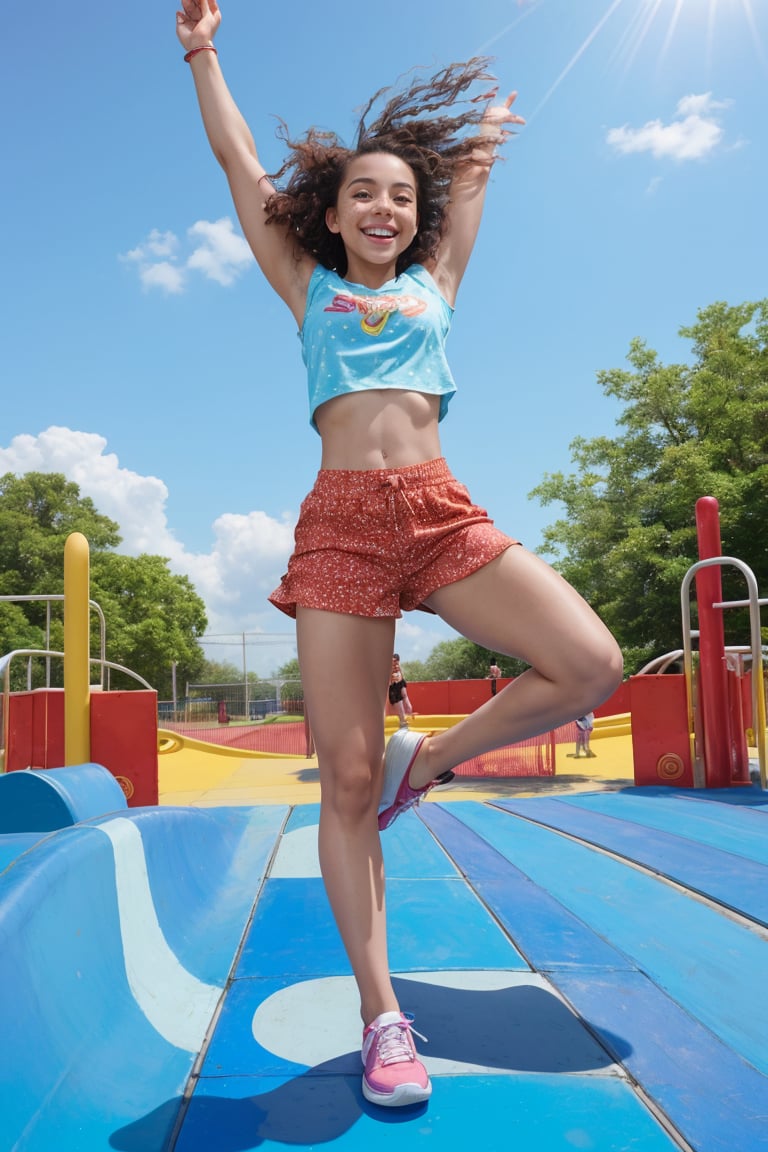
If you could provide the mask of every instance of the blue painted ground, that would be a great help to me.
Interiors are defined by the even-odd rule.
[[[498,802],[427,803],[384,834],[390,914],[390,955],[401,1001],[430,1042],[418,1044],[434,1082],[428,1106],[390,1111],[365,1103],[360,1092],[360,1032],[354,985],[323,892],[315,851],[317,808],[121,809],[57,829],[10,831],[0,837],[0,1151],[244,1152],[255,1149],[408,1149],[550,1152],[660,1152],[682,1148],[703,1152],[768,1150],[768,1003],[762,990],[768,957],[768,795],[755,789],[711,793],[633,789]]]

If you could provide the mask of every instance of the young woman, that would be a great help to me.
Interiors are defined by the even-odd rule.
[[[348,150],[334,135],[311,130],[298,142],[287,141],[290,156],[272,180],[261,164],[253,138],[225,83],[213,43],[221,18],[216,0],[183,0],[176,30],[191,69],[209,145],[227,177],[241,226],[262,272],[297,320],[308,374],[310,418],[321,439],[320,472],[301,509],[289,570],[270,600],[295,619],[302,680],[316,746],[322,785],[319,852],[326,891],[360,991],[364,1096],[381,1105],[403,1105],[425,1100],[432,1089],[392,987],[387,954],[384,879],[379,831],[456,765],[478,754],[540,733],[583,714],[609,695],[621,678],[621,657],[614,640],[586,603],[549,566],[498,530],[450,473],[441,453],[438,426],[456,389],[443,350],[456,295],[476,238],[494,153],[521,118],[512,111],[515,93],[496,103],[495,92],[471,99],[471,86],[489,81],[483,59],[454,66],[393,96],[369,125],[373,99],[362,117],[357,144]],[[427,738],[402,727],[384,747],[382,716],[390,675],[396,617],[417,606],[433,612],[483,647],[525,659],[530,669],[454,728]]]
[[[392,667],[388,692],[389,703],[394,709],[399,719],[401,727],[407,726],[406,716],[413,716],[413,709],[407,691],[407,684],[400,665],[399,654],[395,653],[392,658]]]

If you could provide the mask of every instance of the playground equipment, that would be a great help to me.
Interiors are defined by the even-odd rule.
[[[58,768],[94,761],[108,768],[119,783],[130,806],[157,804],[158,799],[157,694],[145,680],[130,670],[105,659],[104,622],[100,610],[89,600],[89,552],[87,540],[81,533],[72,533],[66,540],[64,554],[64,596],[4,598],[64,600],[64,651],[18,649],[0,659],[0,682],[2,686],[2,747],[0,751],[0,771]],[[10,673],[13,660],[24,659],[62,659],[64,671],[64,688],[31,688],[31,677],[27,691],[10,692]],[[123,672],[143,686],[135,691],[105,691],[104,678],[109,670]],[[101,627],[101,650],[98,659],[90,658],[90,610],[97,608]],[[91,687],[90,672],[92,664],[99,669],[99,684]]]
[[[696,507],[700,559],[687,572],[681,588],[683,648],[665,658],[653,673],[650,666],[628,680],[601,710],[602,718],[613,708],[627,732],[631,726],[635,781],[639,785],[671,784],[684,787],[719,788],[752,783],[746,733],[750,729],[757,752],[761,787],[766,789],[766,711],[760,624],[761,605],[754,574],[741,560],[721,555],[718,506],[713,497],[702,497]],[[95,761],[108,767],[134,807],[158,802],[158,749],[164,753],[180,749],[195,734],[157,730],[157,695],[141,677],[105,659],[105,625],[100,609],[88,597],[89,573],[88,543],[80,533],[73,533],[66,541],[64,560],[65,596],[2,598],[64,600],[64,652],[22,650],[0,659],[2,698],[0,772],[27,768],[42,769]],[[486,701],[487,681],[413,685],[420,725],[429,721],[430,728],[446,726]],[[26,692],[9,692],[11,660],[22,657],[64,660],[64,689],[28,687]],[[726,609],[747,606],[750,611],[750,645],[725,648],[723,615]],[[728,564],[742,573],[749,589],[747,600],[723,602],[719,569]],[[105,675],[111,668],[131,675],[143,688],[128,692],[105,691]],[[90,612],[94,609],[99,615],[101,638],[100,657],[90,659]],[[244,757],[276,754],[247,748],[238,728],[229,754]],[[690,623],[690,585],[695,581],[700,628],[694,632]],[[669,674],[665,668],[673,658],[682,658],[683,674]],[[526,761],[521,774],[543,774],[539,767]],[[554,773],[554,735],[550,734],[552,747],[544,750]],[[90,685],[92,664],[99,670],[99,685]],[[311,733],[305,732],[306,756],[311,754]],[[698,639],[698,665],[694,667],[693,640]],[[500,767],[490,774],[508,774]]]
[[[750,783],[745,727],[753,728],[758,751],[761,785],[766,788],[766,723],[760,609],[768,600],[760,600],[754,574],[741,560],[721,555],[718,504],[713,497],[703,497],[696,506],[700,559],[684,578],[681,594],[684,628],[685,669],[692,668],[692,649],[688,601],[691,579],[696,578],[699,613],[699,704],[701,719],[701,752],[697,759],[697,767],[704,775],[704,785],[711,787],[726,787],[731,783]],[[748,606],[750,617],[750,645],[748,649],[731,649],[732,654],[747,650],[751,658],[751,697],[743,691],[745,680],[742,662],[728,658],[724,644],[724,609]],[[748,591],[748,600],[722,601],[721,568],[726,565],[736,568],[744,576]],[[692,677],[687,673],[689,719],[693,712]]]
[[[760,609],[768,600],[759,598],[755,575],[743,561],[721,554],[719,507],[714,497],[701,497],[695,506],[700,558],[686,573],[681,588],[683,650],[668,657],[683,656],[683,675],[638,675],[630,679],[633,749],[636,783],[703,788],[722,788],[752,784],[746,730],[751,729],[757,750],[761,788],[768,787],[766,772],[766,715]],[[724,610],[749,607],[750,621],[750,645],[725,647]],[[737,569],[745,578],[749,596],[745,600],[723,601],[721,571],[725,565]],[[695,580],[699,628],[695,632],[691,627],[690,588]],[[694,669],[693,640],[698,638],[698,667]],[[745,670],[745,657],[751,661],[751,669]]]

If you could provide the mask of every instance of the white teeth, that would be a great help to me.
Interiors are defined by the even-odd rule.
[[[364,229],[365,234],[371,236],[387,238],[394,237],[395,233],[387,229],[380,229],[372,228],[370,229]]]

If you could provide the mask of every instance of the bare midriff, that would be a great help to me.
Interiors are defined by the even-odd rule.
[[[398,389],[373,389],[336,397],[322,404],[314,415],[322,440],[321,469],[363,470],[406,467],[441,457],[441,451],[438,427],[440,396]]]

